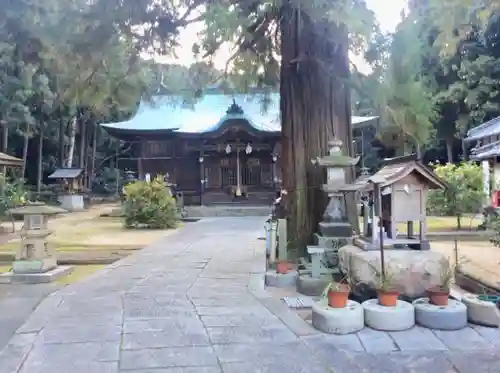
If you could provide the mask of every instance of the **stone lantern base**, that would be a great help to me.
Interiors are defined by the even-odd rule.
[[[10,272],[4,273],[0,275],[0,284],[21,283],[29,284],[48,283],[52,282],[71,273],[75,267],[72,266],[59,266],[45,272],[31,273],[26,273]],[[13,262],[13,270],[15,264]]]

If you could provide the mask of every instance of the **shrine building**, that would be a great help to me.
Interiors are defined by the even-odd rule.
[[[113,137],[129,143],[132,148],[132,159],[136,165],[136,172],[141,179],[147,174],[153,177],[159,174],[164,175],[168,174],[169,180],[177,185],[177,190],[183,193],[185,204],[202,204],[227,203],[237,201],[255,204],[268,204],[274,199],[276,187],[281,183],[282,171],[280,167],[280,141],[279,94],[235,94],[207,93],[193,103],[188,103],[179,96],[157,95],[147,102],[141,101],[135,114],[125,122],[101,124],[103,128]],[[352,116],[353,128],[376,125],[377,117],[360,117]]]

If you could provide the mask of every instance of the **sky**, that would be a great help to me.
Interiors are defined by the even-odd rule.
[[[389,32],[393,32],[400,20],[402,11],[406,6],[406,0],[365,0],[369,8],[374,12],[383,31]],[[195,61],[192,54],[191,47],[197,39],[197,33],[200,29],[200,25],[193,24],[182,31],[180,35],[180,41],[181,47],[176,49],[177,59],[171,57],[165,58],[158,58],[158,61],[169,63],[175,63],[185,65],[189,65]],[[229,48],[226,50],[221,50],[217,55],[214,61],[215,67],[223,69],[227,60],[231,54]],[[357,67],[360,72],[369,73],[369,67],[364,61],[363,56],[350,55],[352,61]]]

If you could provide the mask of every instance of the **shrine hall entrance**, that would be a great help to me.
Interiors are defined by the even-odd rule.
[[[263,186],[263,168],[258,159],[250,159],[242,163],[239,171],[237,166],[230,163],[228,159],[224,159],[221,163],[220,170],[222,187],[228,187],[232,186],[236,187],[238,184],[238,170],[240,173],[239,178],[242,187],[256,187]]]
[[[258,202],[264,200],[266,204],[272,201],[275,191],[275,177],[274,173],[275,167],[269,152],[254,151],[250,153],[248,152],[235,151],[228,153],[213,153],[204,157],[204,181],[202,190],[204,203],[216,202],[220,203],[229,202]]]

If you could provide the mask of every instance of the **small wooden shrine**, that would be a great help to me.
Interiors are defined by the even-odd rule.
[[[65,193],[69,194],[73,193],[78,192],[82,189],[83,173],[83,169],[79,168],[58,168],[53,173],[48,176],[48,179],[57,180],[59,184],[63,187]]]
[[[72,211],[84,210],[84,201],[82,193],[83,189],[83,169],[79,168],[61,168],[55,170],[52,174],[47,177],[50,179],[57,180],[64,190],[58,196],[58,201],[65,210]]]
[[[426,236],[427,231],[426,220],[426,206],[429,189],[446,189],[445,185],[430,168],[422,164],[415,155],[409,156],[387,159],[381,169],[370,177],[363,175],[355,183],[342,188],[345,192],[355,191],[362,195],[361,199],[364,206],[363,229],[356,243],[366,250],[377,250],[380,242],[380,234],[384,235],[383,239],[384,247],[391,248],[426,250],[430,249]],[[399,232],[397,226],[402,223],[406,224],[406,232]],[[377,215],[377,204],[381,204],[381,216]],[[414,223],[418,223],[418,235],[414,229]],[[379,230],[382,223],[383,230]]]

